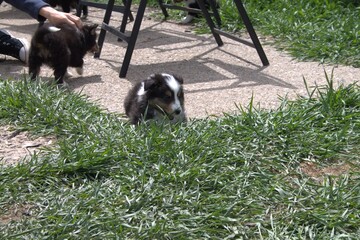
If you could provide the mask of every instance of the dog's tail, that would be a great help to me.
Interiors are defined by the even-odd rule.
[[[35,45],[40,45],[47,41],[48,35],[49,34],[57,32],[61,30],[62,29],[49,24],[44,24],[43,26],[39,27],[39,28],[34,35],[32,39],[32,43],[37,44]]]

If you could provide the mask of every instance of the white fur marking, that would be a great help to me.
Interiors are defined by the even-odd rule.
[[[179,110],[177,109],[181,110],[181,112],[183,111],[181,106],[180,101],[178,97],[178,93],[179,93],[181,87],[177,80],[171,75],[163,73],[162,75],[166,81],[166,82],[169,87],[174,93],[174,103],[172,103],[171,107],[172,111]]]
[[[137,92],[138,99],[137,97],[138,102],[141,102],[143,97],[143,94],[144,96],[146,91],[144,89],[144,82],[142,82],[140,87]]]
[[[67,70],[64,76],[65,78],[69,78],[73,76],[74,75],[70,74],[72,73]]]
[[[49,26],[49,28],[48,28],[50,32],[56,32],[61,30],[61,29],[54,26]]]
[[[140,87],[137,93],[138,96],[143,95],[144,95],[146,91],[144,89],[144,82],[142,82]]]

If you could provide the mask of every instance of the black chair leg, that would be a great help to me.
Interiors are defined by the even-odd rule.
[[[217,27],[221,27],[221,18],[218,11],[218,3],[217,5],[216,0],[208,0],[212,11],[214,16],[217,23]]]
[[[243,21],[251,38],[255,48],[256,49],[261,60],[263,65],[266,66],[270,65],[269,64],[269,62],[264,51],[256,33],[251,22],[245,9],[241,1],[242,0],[234,0],[235,3],[237,7],[239,13],[242,18]]]
[[[127,48],[123,62],[120,72],[119,76],[122,78],[126,77],[126,76],[130,62],[132,56],[133,50],[134,50],[137,38],[140,28],[141,24],[144,14],[147,3],[147,0],[140,0],[139,6],[138,9],[136,16],[131,34],[129,40]]]
[[[199,6],[209,27],[219,47],[223,45],[223,42],[219,34],[214,31],[215,27],[215,26],[211,18],[211,16],[208,11],[205,5],[204,0],[197,0]]]
[[[123,3],[125,7],[121,24],[120,28],[120,32],[125,33],[127,22],[128,17],[130,21],[134,21],[134,19],[131,13],[131,8],[132,0],[123,0]],[[119,43],[121,41],[123,40],[120,38],[118,38]]]
[[[108,25],[109,23],[112,12],[114,5],[115,0],[109,0],[107,5],[105,14],[103,22],[104,25],[104,23]],[[98,40],[99,51],[94,55],[95,58],[99,58],[101,53],[102,48],[105,38],[106,34],[106,30],[102,28],[101,29],[100,34]]]
[[[169,15],[166,9],[163,4],[163,0],[158,0],[159,5],[165,18],[169,17]]]
[[[128,9],[126,9],[127,4],[129,0],[124,0],[122,1],[125,8],[124,10],[124,14],[126,13],[128,15],[129,19],[129,21],[134,21],[134,18],[132,14],[131,13],[130,9],[132,0],[130,0],[130,2],[128,6]]]

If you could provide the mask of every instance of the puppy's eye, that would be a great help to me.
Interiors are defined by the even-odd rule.
[[[166,95],[164,97],[163,95],[163,100],[166,101],[171,101],[172,97],[173,96]]]

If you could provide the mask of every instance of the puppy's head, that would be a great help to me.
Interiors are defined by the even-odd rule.
[[[183,86],[183,79],[180,77],[164,73],[158,74],[151,75],[148,79],[144,81],[144,89],[147,94],[148,104],[159,112],[165,115],[173,122],[180,122],[185,121],[184,97]]]
[[[87,50],[88,51],[93,53],[97,53],[99,50],[99,48],[96,39],[97,41],[97,37],[96,28],[99,26],[96,24],[91,24],[89,25],[84,25],[82,28],[83,33],[84,33]]]

